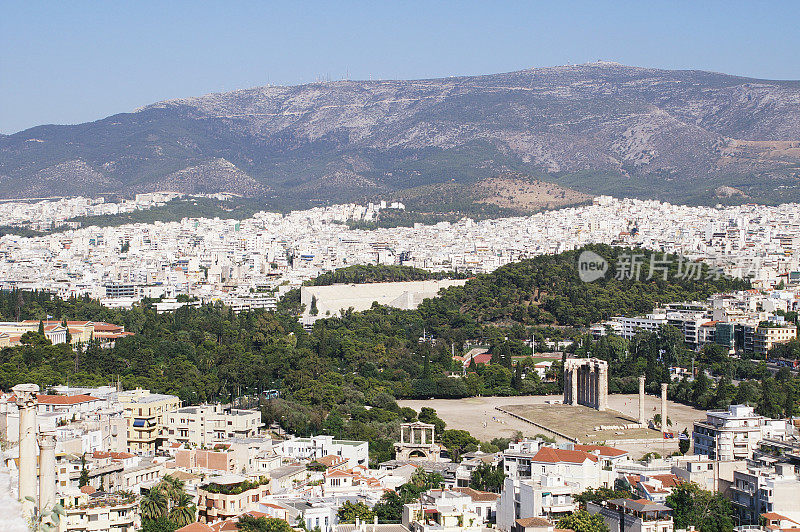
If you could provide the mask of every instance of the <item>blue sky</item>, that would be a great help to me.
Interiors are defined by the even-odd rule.
[[[604,59],[640,66],[701,69],[772,79],[800,79],[800,2],[679,1],[503,2],[396,2],[377,0],[366,2],[185,2],[179,1],[47,2],[6,0],[0,6],[0,133],[11,133],[42,123],[76,123],[90,121],[160,100],[269,84],[299,84],[320,78],[341,79],[348,71],[351,79],[388,78],[418,78],[499,72]]]

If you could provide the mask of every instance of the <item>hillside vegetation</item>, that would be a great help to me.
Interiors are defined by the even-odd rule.
[[[629,314],[649,311],[654,303],[703,298],[712,292],[747,287],[747,282],[725,279],[702,279],[694,281],[614,280],[581,283],[576,274],[577,251],[518,262],[472,279],[464,286],[443,290],[440,297],[427,300],[415,311],[376,306],[364,312],[345,312],[343,316],[318,320],[310,332],[298,324],[299,291],[290,292],[280,303],[277,312],[258,311],[236,314],[221,306],[184,307],[172,313],[157,314],[149,301],[130,310],[111,310],[87,299],[61,300],[45,293],[0,292],[0,320],[57,318],[100,320],[120,323],[136,335],[119,340],[111,350],[91,342],[74,352],[66,345],[50,345],[44,337],[30,333],[24,346],[0,349],[0,388],[7,389],[20,382],[35,382],[45,389],[55,384],[100,385],[120,380],[124,388],[144,387],[156,392],[177,394],[186,404],[230,399],[237,393],[254,395],[265,389],[280,389],[282,398],[262,403],[265,422],[279,421],[286,429],[301,435],[325,432],[340,438],[368,439],[374,459],[389,459],[400,421],[415,419],[417,414],[398,407],[397,398],[460,397],[493,394],[560,394],[561,362],[555,362],[548,381],[541,381],[532,367],[529,348],[522,343],[534,333],[540,343],[544,338],[576,340],[570,349],[578,356],[595,355],[611,362],[610,392],[634,392],[637,375],[645,373],[652,387],[669,380],[668,365],[689,363],[696,355],[698,364],[724,375],[718,386],[703,376],[692,383],[673,383],[672,397],[705,407],[723,405],[734,400],[757,405],[762,413],[795,412],[799,381],[789,374],[773,380],[757,361],[731,359],[723,350],[709,348],[698,354],[685,350],[680,332],[668,326],[655,333],[642,333],[629,342],[613,336],[594,342],[580,326],[618,313]],[[352,269],[323,278],[319,283],[423,276],[414,270],[383,268],[375,270]],[[451,348],[459,353],[467,340],[490,346],[492,363],[462,372],[461,364],[451,360]],[[628,250],[594,246],[590,247],[615,265]],[[734,387],[732,378],[743,381]]]

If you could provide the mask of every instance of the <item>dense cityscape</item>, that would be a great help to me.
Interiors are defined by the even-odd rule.
[[[406,2],[142,1],[133,2],[6,2],[0,17],[0,330],[0,532],[800,532],[800,79],[800,2],[611,2],[607,1]]]
[[[781,526],[792,525],[799,481],[790,463],[800,454],[794,404],[768,412],[760,399],[754,404],[706,399],[715,408],[704,412],[692,395],[700,377],[718,389],[745,381],[767,359],[766,371],[796,381],[800,226],[797,204],[694,207],[600,196],[591,205],[542,212],[529,216],[366,230],[347,228],[347,222],[376,220],[384,209],[404,209],[403,203],[348,204],[281,214],[262,212],[241,220],[186,218],[180,222],[78,227],[30,238],[7,233],[0,241],[3,290],[47,294],[61,299],[91,298],[121,313],[145,304],[165,316],[185,306],[221,305],[238,313],[277,312],[280,299],[298,297],[295,320],[315,335],[315,322],[354,311],[371,312],[373,302],[413,312],[425,298],[470,285],[467,278],[489,274],[526,260],[610,242],[622,251],[610,257],[604,277],[633,282],[690,275],[689,279],[740,278],[751,288],[709,294],[706,300],[662,301],[647,313],[611,314],[569,334],[534,327],[520,347],[478,336],[451,347],[452,363],[442,368],[468,383],[472,374],[487,382],[493,372],[512,368],[509,397],[491,403],[492,415],[475,413],[483,422],[458,424],[445,398],[442,413],[409,400],[368,403],[392,413],[395,440],[388,454],[369,448],[387,441],[341,439],[342,431],[307,432],[267,413],[273,401],[294,401],[292,387],[240,392],[223,401],[195,403],[167,393],[111,382],[103,386],[69,386],[67,381],[13,386],[0,400],[4,439],[13,445],[4,460],[22,495],[39,485],[39,499],[64,508],[57,524],[63,530],[82,530],[87,522],[122,530],[180,529],[260,519],[280,519],[292,526],[328,532],[346,525],[456,531],[495,528],[508,532],[565,525],[575,518],[615,520],[621,511],[631,522],[677,528],[677,519],[710,519],[672,516],[676,504],[709,504],[733,523],[758,523],[767,513]],[[50,316],[0,323],[0,343],[8,349],[30,350],[40,341],[88,354],[89,349],[114,352],[138,334],[116,323]],[[645,390],[645,375],[639,379],[639,394],[608,395],[629,390],[617,359],[599,353],[615,337],[634,350],[650,336],[660,342],[677,333],[679,354],[667,358],[663,347],[644,373],[672,384],[646,388],[661,396],[659,407]],[[119,211],[101,200],[79,198],[6,204],[2,224],[14,227],[16,205],[41,229],[54,228],[78,214]],[[314,281],[359,267],[379,277],[366,284],[342,284]],[[138,197],[129,204],[140,210],[166,203],[180,194],[158,193]],[[437,279],[396,280],[397,271],[437,275]],[[728,375],[718,362],[736,356],[737,370]],[[433,327],[419,339],[439,345]],[[583,425],[563,421],[569,415],[587,416]],[[540,393],[518,404],[517,391]],[[502,349],[512,349],[511,363],[503,359]],[[580,273],[582,254],[572,274]],[[39,451],[38,482],[34,462]],[[583,411],[556,414],[565,408]]]
[[[324,272],[353,265],[374,264],[410,266],[434,272],[487,273],[509,263],[547,253],[559,253],[593,243],[610,243],[681,255],[721,267],[726,274],[751,278],[761,286],[774,286],[780,278],[800,269],[795,252],[800,246],[800,204],[769,206],[752,204],[728,207],[690,207],[657,202],[600,196],[589,206],[547,211],[528,216],[474,221],[465,217],[460,222],[369,230],[347,229],[347,221],[373,221],[383,209],[402,209],[402,203],[347,204],[282,214],[262,212],[243,220],[213,219],[185,219],[180,222],[80,228],[37,237],[20,237],[10,233],[0,239],[0,277],[4,289],[47,290],[63,298],[88,295],[110,306],[129,306],[145,297],[174,299],[181,294],[204,302],[222,301],[239,309],[274,305],[273,293],[279,295]],[[56,226],[76,213],[76,205],[106,206],[103,211],[115,211],[101,200],[76,199],[71,201],[4,204],[9,213],[17,205],[41,226]],[[140,195],[131,205],[147,206],[157,198],[175,197],[173,193]],[[8,213],[0,219],[0,225],[11,225],[17,220]]]

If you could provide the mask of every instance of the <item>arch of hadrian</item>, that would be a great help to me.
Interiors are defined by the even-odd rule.
[[[441,447],[434,440],[434,425],[417,421],[412,423],[405,423],[401,424],[401,430],[400,441],[394,444],[397,460],[415,460],[438,461],[440,460]]]
[[[582,405],[597,409],[599,411],[605,411],[608,407],[608,365],[606,361],[594,358],[582,358],[580,359],[566,359],[564,366],[564,404],[575,405]]]

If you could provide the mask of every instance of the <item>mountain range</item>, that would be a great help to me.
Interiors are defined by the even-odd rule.
[[[727,201],[800,201],[800,81],[769,81],[702,71],[660,70],[600,62],[590,64],[531,69],[499,74],[421,80],[340,81],[291,86],[268,86],[156,103],[137,110],[78,125],[44,125],[0,137],[0,198],[108,194],[124,195],[166,189],[189,193],[229,192],[293,206],[371,198],[386,195],[402,198],[404,190],[443,183],[473,184],[507,173],[529,176],[533,183],[552,182],[588,194],[606,193],[696,203]]]

